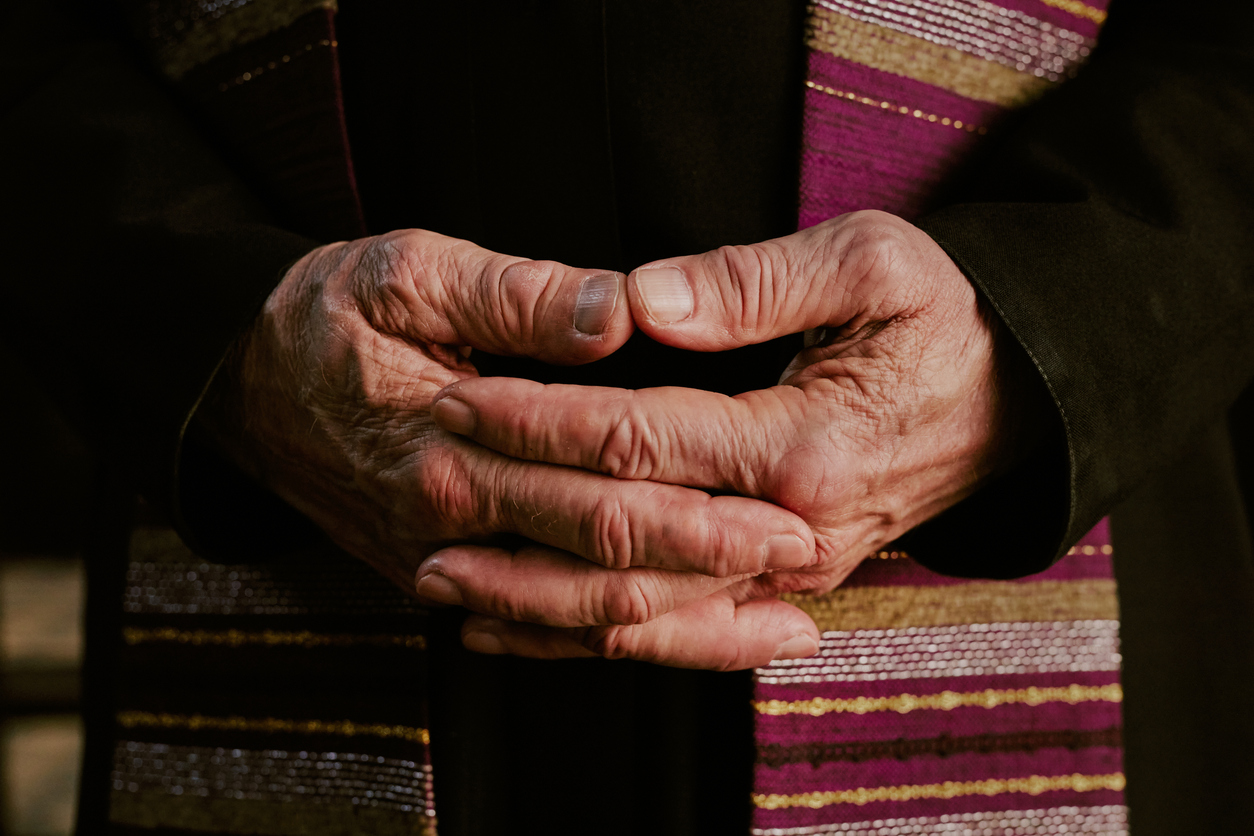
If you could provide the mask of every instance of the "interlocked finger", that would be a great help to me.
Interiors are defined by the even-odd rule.
[[[670,666],[717,670],[734,670],[763,666],[775,659],[806,657],[818,651],[820,634],[810,618],[797,608],[776,599],[763,599],[739,603],[728,589],[660,617],[643,625],[566,629],[515,623],[474,615],[462,626],[463,643],[471,650],[489,653],[505,653],[534,658],[573,658],[593,654],[613,659],[626,658]]]
[[[432,416],[442,427],[512,457],[578,467],[625,479],[646,480],[736,492],[752,496],[761,495],[760,482],[776,468],[806,422],[806,412],[815,408],[805,391],[788,385],[755,391],[734,398],[707,391],[675,387],[637,390],[546,384],[507,378],[485,378],[460,381],[444,389],[432,406]]]
[[[566,627],[641,624],[741,580],[743,576],[722,579],[691,573],[649,568],[607,569],[570,554],[542,546],[527,546],[515,552],[500,548],[477,546],[454,546],[433,554],[417,571],[417,594],[440,603],[461,605],[474,612],[511,621]]]
[[[807,565],[814,560],[814,539],[809,527],[797,515],[767,502],[736,496],[712,496],[702,491],[680,486],[618,479],[573,468],[508,459],[484,449],[465,444],[471,498],[460,511],[467,519],[448,521],[462,531],[451,536],[508,532],[572,553],[608,568],[650,567],[725,577]]]

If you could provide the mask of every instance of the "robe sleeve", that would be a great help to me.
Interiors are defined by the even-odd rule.
[[[1220,417],[1254,375],[1254,23],[1254,9],[1247,3],[1211,1],[1185,5],[1141,1],[1128,6],[1138,17],[1120,18],[1125,0],[1116,0],[1101,45],[1077,78],[1005,124],[990,149],[918,225],[943,246],[984,295],[1043,382],[1056,416],[1050,438],[1027,463],[908,536],[903,546],[937,571],[973,576],[1008,577],[1043,570],[1157,467],[1168,464],[1204,425]]]
[[[317,243],[276,227],[245,186],[123,44],[127,40],[110,32],[111,21],[92,21],[90,8],[71,18],[45,0],[31,0],[6,9],[0,78],[1,238],[4,263],[0,337],[27,366],[108,466],[123,471],[135,487],[168,512],[173,504],[177,452],[186,421],[228,347],[252,319],[286,268]]]

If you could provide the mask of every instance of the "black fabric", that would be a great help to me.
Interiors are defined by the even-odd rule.
[[[649,2],[486,3],[471,11],[455,4],[419,6],[382,2],[345,3],[337,20],[349,130],[369,223],[374,231],[410,226],[430,227],[503,252],[626,271],[647,260],[773,237],[793,231],[802,66],[802,6],[790,3]],[[431,643],[433,758],[442,832],[454,836],[508,832],[522,814],[550,833],[657,834],[729,834],[748,830],[753,753],[750,678],[593,660],[564,664],[475,656],[459,648],[459,616],[451,615]],[[721,356],[685,354],[638,337],[611,359],[580,369],[556,369],[525,360],[474,356],[483,373],[634,387],[673,384],[732,392],[772,385],[799,345],[790,339]],[[412,30],[447,33],[420,52],[401,48]]]
[[[1176,462],[1155,472],[1111,517],[1121,604],[1126,769],[1132,833],[1143,836],[1196,833],[1245,833],[1254,821],[1254,718],[1250,696],[1254,691],[1254,561],[1245,504],[1241,501],[1227,426],[1219,420],[1194,436]],[[1249,424],[1239,427],[1248,436]]]
[[[1230,403],[1250,375],[1251,233],[1251,10],[1238,3],[1195,3],[1184,13],[1168,4],[1116,1],[1108,42],[1080,78],[1015,120],[921,225],[943,243],[995,306],[1048,382],[1066,429],[1067,456],[1045,456],[1011,477],[1041,487],[1039,507],[998,507],[986,491],[920,532],[924,558],[945,571],[1005,576],[1038,569]],[[417,222],[526,254],[629,269],[636,261],[788,232],[795,161],[797,95],[800,4],[691,4],[679,12],[654,2],[595,5],[495,4],[473,13],[398,4],[389,49],[355,54],[350,38],[372,25],[345,8],[341,31],[351,136],[358,145],[369,221],[378,229]],[[3,224],[7,260],[3,337],[36,371],[97,448],[160,499],[168,499],[178,431],[213,367],[287,264],[315,243],[277,228],[192,124],[108,37],[80,36],[33,1],[9,11],[3,67]],[[551,813],[536,804],[575,803],[551,814],[566,832],[743,833],[748,738],[741,677],[691,675],[619,665],[548,666],[583,688],[534,687],[507,708],[496,698],[533,674],[522,662],[473,658],[457,649],[451,626],[434,652],[457,686],[435,694],[437,756],[448,766],[439,789],[450,834],[515,832]],[[768,383],[795,348],[787,342],[729,356],[678,358],[638,340],[607,364],[560,374],[632,385],[698,381],[731,392]],[[1209,565],[1166,554],[1143,561],[1147,572],[1189,571],[1194,593],[1234,620],[1248,617],[1236,538],[1219,539]],[[1137,643],[1173,587],[1132,573],[1125,603],[1131,689],[1157,645]],[[559,177],[560,197],[536,201],[537,173],[506,163],[519,148],[579,173]],[[970,533],[998,525],[1029,534],[1019,554],[965,549]],[[422,101],[371,100],[370,61],[425,93]],[[1219,632],[1211,661],[1250,668],[1242,626]],[[538,109],[548,88],[561,89],[584,119],[550,123]],[[1212,674],[1213,699],[1243,705],[1247,673]],[[1195,736],[1185,745],[1217,770],[1234,757],[1231,747]],[[1245,785],[1238,780],[1198,785],[1199,803],[1227,806]],[[608,732],[582,723],[602,703],[633,716]],[[1163,719],[1129,698],[1129,731],[1148,736]],[[534,756],[522,777],[497,755],[521,742]],[[1171,757],[1174,752],[1131,741],[1129,759]],[[554,378],[558,371],[488,361],[497,370]],[[702,771],[692,752],[727,761],[728,770]],[[1198,832],[1163,813],[1159,832]],[[1233,583],[1204,584],[1207,566],[1220,567]],[[1142,514],[1163,527],[1186,521],[1153,511]],[[668,696],[651,704],[631,699],[632,689]],[[540,709],[552,712],[533,729],[517,729]],[[1168,658],[1185,665],[1188,643],[1177,643]],[[582,204],[580,188],[612,203]],[[398,123],[370,128],[365,122],[385,114]],[[1180,499],[1150,490],[1150,505]]]
[[[31,3],[7,9],[0,30],[8,46],[1,57],[0,155],[8,162],[0,173],[0,246],[5,251],[5,303],[0,309],[0,339],[41,378],[47,391],[103,457],[166,507],[172,502],[174,463],[180,430],[225,349],[250,321],[286,266],[313,247],[315,242],[268,225],[266,212],[166,96],[138,71],[130,53],[81,26],[80,15],[61,15],[49,3]]]
[[[368,221],[373,232],[412,226],[435,229],[510,254],[626,271],[650,260],[784,235],[794,230],[803,68],[803,5],[782,0],[763,3],[649,2],[490,3],[469,9],[456,4],[408,4],[377,1],[345,4],[337,18],[348,124]],[[684,385],[732,393],[773,385],[801,343],[795,337],[719,355],[685,354],[636,335],[624,350],[592,366],[562,370],[519,359],[495,360],[476,354],[476,363],[485,374],[507,374],[549,381],[634,387]],[[417,51],[406,45],[414,31],[442,33]]]

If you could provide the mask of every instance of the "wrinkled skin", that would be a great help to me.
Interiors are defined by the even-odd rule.
[[[622,275],[509,257],[430,232],[411,230],[318,248],[295,265],[268,299],[260,317],[235,351],[199,417],[238,464],[322,527],[339,544],[413,595],[416,568],[436,549],[454,542],[486,542],[504,532],[552,547],[579,569],[629,566],[633,584],[600,583],[601,595],[580,601],[582,618],[591,623],[632,620],[638,587],[690,599],[769,568],[794,567],[813,562],[814,538],[804,520],[778,506],[742,497],[718,497],[677,485],[614,479],[605,475],[508,457],[449,433],[432,421],[429,404],[442,387],[478,376],[469,358],[471,348],[504,354],[525,354],[553,363],[583,363],[603,357],[621,346],[633,331]]]
[[[685,349],[714,352],[807,330],[807,344],[774,387],[733,397],[673,387],[635,391],[550,385],[508,378],[461,380],[442,392],[432,412],[438,424],[510,457],[637,481],[699,487],[767,500],[801,517],[813,533],[816,557],[807,565],[728,582],[716,590],[681,586],[682,574],[638,586],[635,605],[591,618],[584,602],[591,587],[621,587],[622,574],[540,545],[518,550],[462,545],[440,552],[420,568],[418,586],[484,615],[467,621],[462,638],[471,649],[549,658],[595,654],[718,669],[744,668],[817,651],[817,634],[791,606],[772,597],[783,592],[821,592],[834,588],[870,553],[965,497],[1030,444],[1032,433],[1008,412],[1009,391],[997,333],[969,281],[930,237],[896,216],[861,211],[777,240],[652,263],[633,272],[627,281],[630,310],[637,327],[659,342]],[[662,507],[649,500],[625,510],[628,515],[658,514]]]

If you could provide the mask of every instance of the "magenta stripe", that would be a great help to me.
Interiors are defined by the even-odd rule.
[[[803,140],[800,224],[803,228],[843,213],[860,209],[880,209],[911,218],[923,209],[923,199],[978,141],[979,135],[890,110],[807,89]],[[828,55],[811,52],[809,77],[813,82],[881,102],[973,125],[990,126],[1003,112],[1002,107],[961,97],[930,85],[875,70]]]
[[[1070,729],[1090,731],[1121,725],[1121,704],[1116,702],[1097,701],[1080,703],[1052,702],[1035,706],[1011,703],[991,708],[968,706],[949,710],[921,709],[905,713],[886,711],[861,714],[833,713],[817,716],[803,714],[757,715],[755,737],[759,743],[790,745],[811,742],[847,742],[935,737],[940,735],[1007,734],[1024,730],[1057,730]],[[1117,672],[1079,674],[1048,674],[1036,676],[976,677],[942,680],[942,688],[902,688],[899,683],[862,683],[881,687],[854,690],[845,685],[842,693],[826,684],[814,684],[800,699],[819,697],[847,698],[908,693],[920,695],[950,690],[963,693],[993,688],[1068,686],[1073,683],[1085,685],[1109,685],[1118,681]],[[780,699],[791,701],[801,689],[794,686],[759,686],[754,697],[758,700]]]
[[[1078,541],[1077,546],[1096,546],[1109,545],[1111,541],[1109,518],[1103,518],[1098,524]]]
[[[971,781],[1029,775],[1109,774],[1122,771],[1121,749],[1113,747],[1082,747],[1074,750],[1061,747],[1044,748],[1028,752],[978,753],[952,754],[944,757],[933,755],[903,759],[889,758],[859,762],[841,762],[823,763],[816,767],[806,763],[790,764],[776,768],[758,766],[754,775],[758,793],[790,794],[815,791],[834,791],[864,787],[941,783],[947,781]]]
[[[998,0],[997,5],[1003,8],[1018,11],[1054,26],[1074,32],[1091,39],[1096,39],[1101,26],[1087,18],[1074,15],[1060,9],[1049,6],[1039,0]],[[1105,11],[1109,4],[1109,0],[1085,0],[1086,5]]]
[[[907,714],[844,715],[837,718],[792,715],[760,718],[755,739],[762,744],[793,745],[822,742],[838,743],[874,740],[919,739],[944,735],[967,736],[978,734],[1009,734],[1024,730],[1048,731],[1061,730],[1095,731],[1121,725],[1121,712],[1119,703],[1097,702],[1072,706],[1065,703],[1054,703],[1039,706],[1005,705],[994,708],[967,707],[944,711],[920,711]]]

